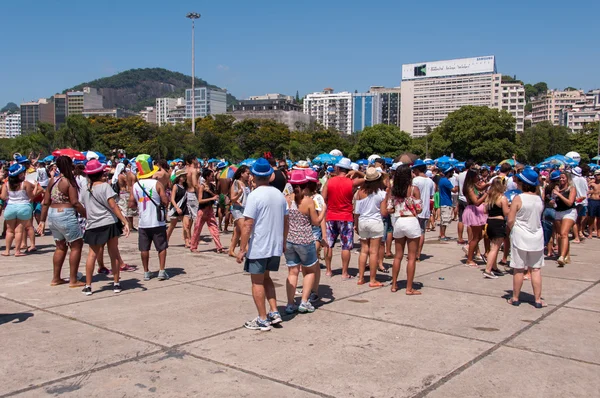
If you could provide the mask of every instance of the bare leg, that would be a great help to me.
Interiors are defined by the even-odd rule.
[[[296,266],[288,266],[288,276],[286,280],[286,290],[288,303],[286,304],[290,305],[294,304],[295,295],[298,279],[300,265]],[[310,290],[309,293],[310,295]]]
[[[191,233],[192,221],[190,217],[184,216],[183,219],[183,238],[185,243],[185,247],[189,249],[191,237]]]
[[[25,255],[21,250],[26,248],[26,241],[25,243],[26,237],[25,230],[27,221],[17,220],[16,226],[14,231],[15,247],[15,255],[16,257]]]
[[[369,287],[380,287],[384,285],[376,280],[377,270],[379,262],[378,258],[380,251],[383,255],[383,247],[381,244],[381,238],[374,238],[368,240],[368,244],[370,261],[370,280]]]
[[[120,279],[120,270],[118,262],[120,255],[118,247],[118,238],[114,237],[107,242],[107,248],[111,263],[111,267],[115,284],[118,284]]]
[[[369,255],[369,240],[365,239],[361,239],[360,242],[361,246],[361,250],[359,256],[359,272],[357,284],[360,285],[364,284],[364,275],[366,266],[367,258]],[[372,264],[374,258],[370,258],[370,263]]]
[[[462,221],[461,223],[460,220],[457,225],[457,229],[458,239],[459,242],[463,242],[464,225]]]
[[[490,241],[490,249],[488,254],[486,267],[485,272],[487,273],[491,273],[493,269],[497,269],[497,267],[496,263],[499,250],[500,246],[502,242],[502,239],[494,239]]]
[[[6,221],[6,242],[5,240],[6,245],[5,252],[2,254],[5,256],[10,256],[10,251],[13,241],[15,241],[15,252],[20,252],[20,242],[15,240],[16,236],[16,229],[18,221],[17,218],[13,220]]]
[[[520,292],[523,284],[524,269],[514,269],[513,278],[513,293],[512,300],[515,301],[519,301]]]
[[[406,295],[420,295],[421,292],[413,289],[413,284],[416,267],[416,255],[418,244],[418,239],[408,239],[407,246],[408,250],[407,273],[407,278]]]
[[[84,283],[78,281],[78,271],[81,259],[83,243],[83,239],[78,239],[70,244],[69,264],[70,268],[70,287],[80,287],[84,285]]]
[[[266,298],[269,304],[271,312],[276,312],[279,310],[277,309],[276,292],[275,287],[270,275],[269,271],[266,271],[264,278],[264,287]]]
[[[252,294],[254,302],[258,312],[259,318],[263,320],[267,320],[267,316],[265,302],[266,293],[265,292],[265,274],[251,274],[252,288]]]
[[[176,218],[170,220],[167,232],[167,240],[169,243],[170,239],[170,238],[178,222],[178,219]]]
[[[325,257],[326,271],[326,275],[328,276],[332,276],[332,267],[331,269],[332,258],[333,252],[331,247],[326,246],[325,249]]]
[[[404,249],[406,238],[395,239],[395,254],[393,262],[392,271],[392,276],[391,291],[396,293],[397,289],[397,281],[399,273],[401,267],[401,263],[404,253]]]
[[[68,248],[65,240],[60,241],[55,241],[56,245],[55,252],[53,256],[53,277],[51,281],[51,286],[59,285],[66,283],[61,277],[61,273],[63,264],[66,257],[67,252]]]
[[[159,270],[165,270],[167,253],[167,249],[163,250],[158,253],[159,261]],[[149,252],[148,255],[149,257]]]
[[[144,272],[149,272],[149,251],[142,251],[141,254],[142,265],[144,270]]]
[[[303,283],[302,302],[308,302],[309,300],[310,294],[313,289],[314,285],[315,277],[315,268],[319,268],[318,262],[310,267],[302,267],[303,279]]]
[[[350,276],[348,273],[350,260],[351,258],[351,251],[349,250],[342,250],[342,255],[341,253],[342,261],[342,278],[349,278]]]
[[[94,266],[101,250],[103,246],[95,245],[89,245],[89,251],[86,263],[86,286],[92,286],[92,281],[94,270]]]
[[[541,269],[539,268],[531,269],[530,267],[531,273],[531,279],[532,287],[534,292],[535,302],[538,303],[543,303],[541,299],[542,287],[542,282]]]
[[[564,219],[561,221],[560,238],[561,243],[560,250],[560,256],[567,257],[570,253],[569,241],[568,236],[569,232],[574,224],[573,220],[568,219]]]
[[[239,243],[240,238],[241,234],[241,227],[242,219],[237,219],[239,220],[234,221],[234,226],[232,238],[230,244],[228,251],[228,253],[231,257],[235,256],[235,249]]]

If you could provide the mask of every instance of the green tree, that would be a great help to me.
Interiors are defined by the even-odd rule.
[[[478,161],[487,162],[498,161],[510,157],[516,151],[515,119],[507,112],[483,106],[465,106],[450,114],[446,118],[430,135],[432,144],[432,158],[447,154],[454,153],[454,157],[460,159],[467,159],[472,158]]]
[[[518,138],[518,149],[519,159],[530,164],[536,164],[548,157],[557,154],[563,154],[569,151],[570,145],[570,133],[568,128],[561,126],[553,126],[548,120],[535,125],[525,130]]]
[[[371,127],[367,127],[361,132],[357,134],[357,140],[356,144],[350,152],[350,158],[354,159],[365,158],[373,154],[377,154],[386,157],[394,157],[410,149],[411,139],[407,133],[400,130],[398,126],[392,125],[379,124]]]

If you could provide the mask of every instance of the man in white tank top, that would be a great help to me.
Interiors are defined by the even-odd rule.
[[[166,214],[165,210],[168,200],[164,186],[157,180],[151,178],[158,171],[158,167],[153,164],[152,158],[148,155],[143,154],[136,157],[137,173],[138,181],[134,183],[132,190],[133,194],[129,200],[129,206],[133,208],[137,207],[139,213],[138,238],[138,244],[141,255],[142,263],[144,270],[144,280],[151,280],[151,274],[149,267],[149,253],[152,242],[155,248],[158,252],[160,269],[158,275],[158,280],[164,280],[170,278],[165,270],[166,259],[168,244],[166,222]]]

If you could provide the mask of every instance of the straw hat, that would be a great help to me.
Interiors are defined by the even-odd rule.
[[[377,170],[377,169],[373,167],[368,167],[365,176],[365,180],[368,181],[374,181],[380,178],[381,178],[381,172]]]

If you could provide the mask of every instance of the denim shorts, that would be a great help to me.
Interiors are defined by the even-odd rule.
[[[301,265],[305,267],[310,267],[316,264],[318,260],[317,256],[316,247],[315,243],[305,244],[296,244],[288,242],[287,241],[286,246],[285,257],[287,266],[290,267]]]
[[[48,227],[52,234],[55,241],[67,241],[65,242],[70,243],[83,238],[83,233],[79,224],[76,212],[74,208],[51,208],[48,209]]]
[[[322,232],[321,226],[320,225],[318,226],[312,226],[312,230],[313,236],[315,241],[321,241],[323,237]]]
[[[244,217],[243,213],[244,211],[244,207],[240,206],[232,206],[231,209],[231,213],[234,220],[235,221],[237,221],[239,219],[243,219]]]
[[[7,221],[13,220],[15,219],[23,221],[31,219],[32,215],[33,208],[31,204],[14,204],[8,203],[5,209],[4,214],[4,219]]]
[[[279,270],[280,256],[272,256],[272,257],[260,259],[246,259],[243,270],[251,274],[263,274],[267,271],[271,271],[275,272]]]

